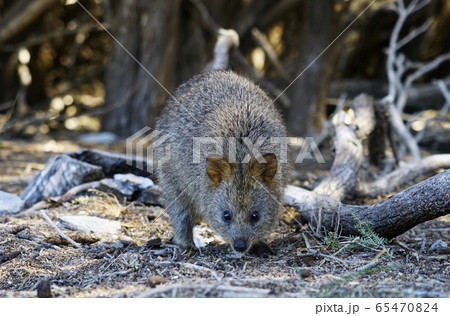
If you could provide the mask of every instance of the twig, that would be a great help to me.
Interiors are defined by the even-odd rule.
[[[71,199],[77,194],[88,189],[93,188],[99,185],[100,183],[100,181],[91,181],[93,182],[84,183],[74,187],[67,191],[64,195],[59,198],[59,201],[65,202]]]
[[[74,29],[54,30],[43,34],[38,36],[35,36],[20,43],[12,45],[6,45],[1,49],[6,52],[13,52],[21,48],[27,48],[35,46],[49,41],[55,38],[67,36],[74,35],[80,32],[95,31],[104,31],[100,26],[87,23],[86,24],[80,25]],[[103,23],[104,26],[108,28],[107,23]]]
[[[444,81],[443,80],[439,80],[438,79],[437,84],[441,92],[445,99],[447,106],[449,106],[450,106],[450,93]],[[440,113],[440,115],[444,115],[447,113]],[[448,107],[447,108],[448,111]]]
[[[411,74],[407,76],[405,83],[405,86],[409,88],[412,84],[413,82],[427,73],[432,71],[438,67],[439,65],[445,61],[450,60],[450,52],[447,53],[443,54],[442,54],[438,56],[432,60],[422,65],[422,67],[421,67]]]
[[[197,10],[205,27],[207,27],[210,32],[214,34],[217,34],[219,29],[221,28],[211,16],[208,11],[208,10],[204,4],[199,0],[190,0],[190,1],[194,6]]]
[[[357,237],[355,238],[347,244],[334,253],[334,257],[335,256],[342,252],[360,239],[360,237]]]
[[[80,244],[77,243],[70,238],[61,231],[51,220],[47,215],[44,209],[40,211],[41,214],[44,218],[52,227],[60,236],[60,237],[64,239],[68,242],[73,246],[77,248],[82,248]]]
[[[15,215],[17,217],[22,217],[35,215],[39,210],[46,208],[51,204],[46,201],[40,201],[38,202],[29,208]]]
[[[303,231],[302,236],[302,237],[305,243],[306,247],[308,250],[309,252],[311,248],[311,246],[307,237],[305,233]]]
[[[398,240],[398,238],[394,238],[393,243],[397,245],[403,249],[408,253],[410,253],[418,262],[419,258],[419,254],[414,250],[410,248],[404,243]]]
[[[432,20],[433,19],[429,18],[419,27],[416,28],[411,31],[404,37],[397,42],[396,46],[396,50],[398,50],[402,47],[427,30],[431,25]]]
[[[408,148],[411,155],[413,161],[419,161],[421,157],[420,150],[417,142],[410,132],[408,130],[403,122],[401,117],[401,113],[397,107],[393,103],[389,104],[389,109],[391,121],[391,124],[394,130],[400,137]]]
[[[28,26],[32,23],[44,12],[60,1],[56,0],[39,0],[37,1],[31,1],[21,10],[11,17],[11,15],[7,18],[3,22],[0,29],[0,46],[12,39]]]

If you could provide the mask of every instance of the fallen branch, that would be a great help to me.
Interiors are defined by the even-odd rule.
[[[357,97],[353,102],[353,106],[355,113],[355,118],[353,126],[346,125],[343,121],[344,112],[340,110],[335,127],[335,131],[333,141],[333,146],[335,150],[335,157],[329,175],[313,190],[318,194],[325,194],[340,200],[353,191],[356,185],[357,173],[360,167],[364,154],[361,139],[367,138],[374,128],[374,114],[373,107],[374,99],[364,94]]]
[[[41,214],[44,218],[59,235],[62,238],[68,242],[73,246],[77,248],[82,248],[80,244],[77,243],[70,238],[61,231],[51,220],[47,215],[44,209],[40,211]]]
[[[344,204],[332,197],[289,185],[285,192],[285,203],[299,208],[303,219],[311,223],[315,223],[316,211],[321,208],[322,214],[321,226],[327,231],[337,231],[343,235],[360,235],[355,226],[360,221],[369,221],[375,233],[386,238],[393,238],[405,232],[418,224],[450,213],[450,170],[447,170],[435,176],[419,183],[401,192],[386,200],[373,205],[365,205],[361,206]]]

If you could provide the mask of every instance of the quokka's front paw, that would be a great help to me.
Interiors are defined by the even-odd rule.
[[[172,243],[178,246],[181,252],[190,251],[192,251],[196,249],[195,245],[193,241],[181,240],[174,237],[171,241]]]
[[[271,255],[275,255],[275,253],[270,247],[270,246],[263,242],[258,242],[254,244],[250,247],[249,254],[254,255],[261,258],[268,258],[270,254]]]

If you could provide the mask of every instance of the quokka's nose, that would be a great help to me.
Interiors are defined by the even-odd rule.
[[[243,251],[247,250],[247,243],[246,241],[242,239],[237,239],[239,240],[234,241],[233,247],[236,251],[241,252],[245,252]]]

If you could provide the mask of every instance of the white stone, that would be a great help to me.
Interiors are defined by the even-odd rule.
[[[108,235],[112,238],[105,238],[108,239],[114,239],[117,235],[121,229],[121,225],[118,221],[114,221],[93,216],[64,216],[60,218],[60,220],[62,225],[68,228],[75,229],[81,232],[88,233],[94,233],[100,237]]]
[[[24,202],[18,195],[2,191],[0,191],[0,214],[5,213],[18,213],[24,206]]]

